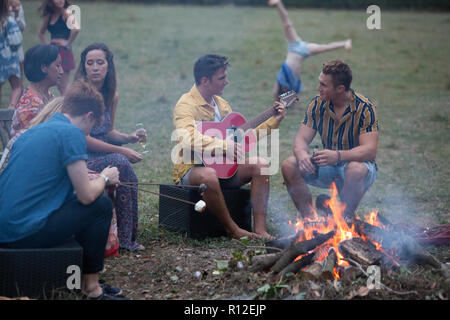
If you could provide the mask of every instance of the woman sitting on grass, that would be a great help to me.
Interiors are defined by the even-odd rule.
[[[137,183],[138,179],[131,164],[142,160],[142,155],[135,151],[121,145],[129,143],[135,143],[139,140],[135,132],[131,134],[124,134],[114,129],[115,116],[118,102],[118,94],[116,90],[116,76],[113,55],[104,43],[93,43],[84,49],[81,55],[79,67],[75,75],[75,79],[84,79],[95,86],[103,96],[105,103],[104,122],[95,126],[87,138],[88,154],[89,158],[87,164],[89,169],[98,172],[109,166],[113,166],[119,169],[121,181],[129,183]],[[120,186],[116,190],[115,204],[117,219],[119,241],[120,247],[132,251],[146,249],[136,241],[138,222],[138,196],[137,189]]]

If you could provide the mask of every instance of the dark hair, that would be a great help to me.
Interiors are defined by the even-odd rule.
[[[220,69],[222,68],[226,69],[230,65],[225,56],[216,55],[212,54],[208,54],[198,59],[194,65],[194,76],[195,82],[198,86],[201,83],[201,79],[204,77],[211,79],[214,74]]]
[[[44,17],[50,14],[54,14],[56,10],[53,0],[45,0],[38,9],[39,13],[40,12],[42,17]],[[70,5],[69,1],[67,0],[65,0],[64,8],[68,8]]]
[[[340,60],[332,60],[323,64],[322,74],[331,75],[333,84],[335,88],[340,85],[344,85],[346,91],[350,90],[350,86],[352,81],[352,72],[348,64]]]
[[[39,44],[27,50],[25,54],[23,66],[24,66],[24,72],[27,79],[31,82],[38,82],[46,78],[47,74],[41,70],[43,65],[48,67],[56,60],[59,54],[59,50],[57,46],[53,45]]]
[[[80,116],[92,111],[98,123],[102,122],[105,107],[102,95],[98,91],[93,85],[83,80],[77,80],[68,88],[64,95],[63,105],[61,111],[62,113],[66,113],[72,116]]]
[[[81,78],[88,82],[85,66],[86,62],[86,56],[90,51],[95,50],[102,50],[104,53],[108,64],[108,68],[104,83],[100,91],[103,96],[105,105],[107,109],[111,109],[113,104],[115,93],[116,95],[116,75],[114,61],[114,55],[104,43],[92,43],[85,48],[82,52],[80,58],[80,63],[75,75],[74,80],[82,79]]]

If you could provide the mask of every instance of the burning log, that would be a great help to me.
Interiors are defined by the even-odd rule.
[[[361,233],[368,237],[371,240],[381,244],[384,250],[388,252],[394,252],[404,260],[409,260],[420,265],[429,265],[437,269],[440,269],[447,273],[448,269],[432,255],[424,249],[410,236],[393,228],[383,229],[359,220],[355,220],[355,224]]]
[[[305,254],[309,251],[324,243],[334,236],[335,232],[332,231],[326,234],[320,234],[316,237],[310,240],[306,240],[301,242],[294,243],[287,249],[283,252],[280,258],[273,267],[273,271],[276,273],[280,272],[296,258],[301,255]]]
[[[337,263],[337,255],[334,248],[330,248],[328,252],[328,254],[326,258],[323,262],[323,264],[321,272],[321,278],[327,280],[333,280],[334,278],[334,269]]]
[[[286,249],[290,247],[296,240],[304,234],[303,230],[300,230],[294,235],[284,238],[277,239],[266,242],[265,245],[268,247],[273,247],[282,249]],[[270,249],[267,250],[268,253],[272,253]]]
[[[320,278],[322,274],[322,264],[318,262],[314,262],[305,268],[302,272],[302,280],[316,280]]]
[[[371,242],[364,242],[361,238],[357,237],[345,240],[339,243],[338,248],[339,250],[345,257],[350,258],[364,265],[371,265],[375,264],[379,262],[382,256],[381,254]]]
[[[249,268],[250,271],[254,272],[263,270],[271,268],[277,261],[281,256],[283,252],[280,252],[276,253],[272,253],[261,255],[257,255],[252,257],[252,264]]]
[[[311,253],[304,256],[298,260],[289,264],[284,268],[281,270],[280,275],[283,276],[289,273],[294,273],[294,274],[298,272],[304,267],[312,263],[314,257],[314,253]]]

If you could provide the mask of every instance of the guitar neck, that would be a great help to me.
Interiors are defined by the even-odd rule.
[[[269,119],[270,117],[274,116],[276,111],[273,107],[271,107],[265,111],[246,123],[240,126],[239,129],[241,129],[245,132],[250,129],[254,129],[262,123]]]

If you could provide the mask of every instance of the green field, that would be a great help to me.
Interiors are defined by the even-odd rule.
[[[305,90],[300,95],[301,107],[290,111],[280,128],[280,162],[290,155],[293,139],[302,120],[305,107],[316,93],[317,77],[324,61],[335,58],[343,59],[351,65],[354,75],[352,87],[375,101],[379,118],[380,140],[377,161],[380,171],[376,182],[366,195],[357,212],[361,214],[375,208],[394,221],[399,220],[428,225],[449,222],[449,167],[447,158],[449,154],[450,76],[450,43],[447,38],[450,31],[450,18],[448,14],[417,12],[381,12],[382,30],[368,30],[366,26],[367,13],[361,11],[306,10],[290,9],[290,16],[300,36],[307,41],[323,43],[352,37],[354,46],[351,52],[340,50],[308,58],[305,63],[302,78]],[[149,132],[149,152],[143,162],[134,165],[141,181],[171,182],[172,166],[169,159],[171,149],[172,109],[181,95],[193,85],[192,66],[198,57],[207,53],[216,53],[228,56],[232,65],[229,74],[230,83],[223,95],[235,110],[251,118],[271,105],[271,90],[275,76],[285,56],[285,45],[281,23],[275,9],[230,6],[222,7],[133,5],[82,2],[81,7],[81,31],[73,46],[77,64],[81,50],[92,41],[104,41],[114,53],[118,77],[119,104],[116,123],[119,130],[131,132],[136,122],[143,122]],[[272,219],[293,213],[293,208],[282,185],[282,179],[280,171],[272,179],[271,212]],[[38,2],[24,1],[27,28],[24,33],[24,50],[38,43],[37,31],[42,21],[37,12]],[[158,202],[154,196],[141,194],[140,213],[150,219],[157,214]],[[9,93],[9,84],[5,82],[2,105],[6,105]]]
[[[363,215],[376,208],[391,221],[430,226],[450,222],[449,182],[450,92],[450,17],[448,13],[411,12],[399,11],[384,12],[382,7],[382,30],[367,30],[365,10],[352,11],[334,10],[290,9],[289,14],[300,36],[307,41],[322,43],[349,38],[353,38],[353,49],[349,52],[339,50],[308,58],[305,63],[302,78],[304,90],[300,95],[300,107],[289,111],[280,128],[280,162],[292,154],[292,142],[304,115],[305,107],[316,93],[317,79],[324,61],[337,58],[347,61],[353,69],[353,88],[375,101],[379,118],[380,138],[377,160],[379,174],[376,182],[365,196],[358,209],[358,214]],[[274,79],[285,56],[285,43],[281,22],[275,9],[267,7],[246,7],[134,5],[81,2],[81,31],[73,46],[77,64],[81,50],[90,43],[96,41],[106,42],[114,54],[118,79],[119,102],[116,128],[130,133],[138,122],[143,122],[148,130],[150,152],[141,163],[134,165],[140,181],[172,182],[172,165],[170,161],[172,122],[172,109],[181,95],[190,89],[193,83],[192,66],[198,57],[207,53],[216,53],[228,56],[232,66],[229,70],[230,83],[223,94],[234,110],[250,118],[272,105],[271,91]],[[295,211],[282,183],[281,171],[271,178],[271,197],[269,209],[269,231],[275,234],[281,232],[289,219],[293,219]],[[140,213],[140,235],[144,241],[155,236],[158,219],[158,198],[141,192],[139,201]],[[24,50],[38,43],[37,31],[42,21],[37,12],[38,2],[23,1],[27,25],[24,35]],[[9,93],[9,84],[5,83],[1,105],[6,106]]]

